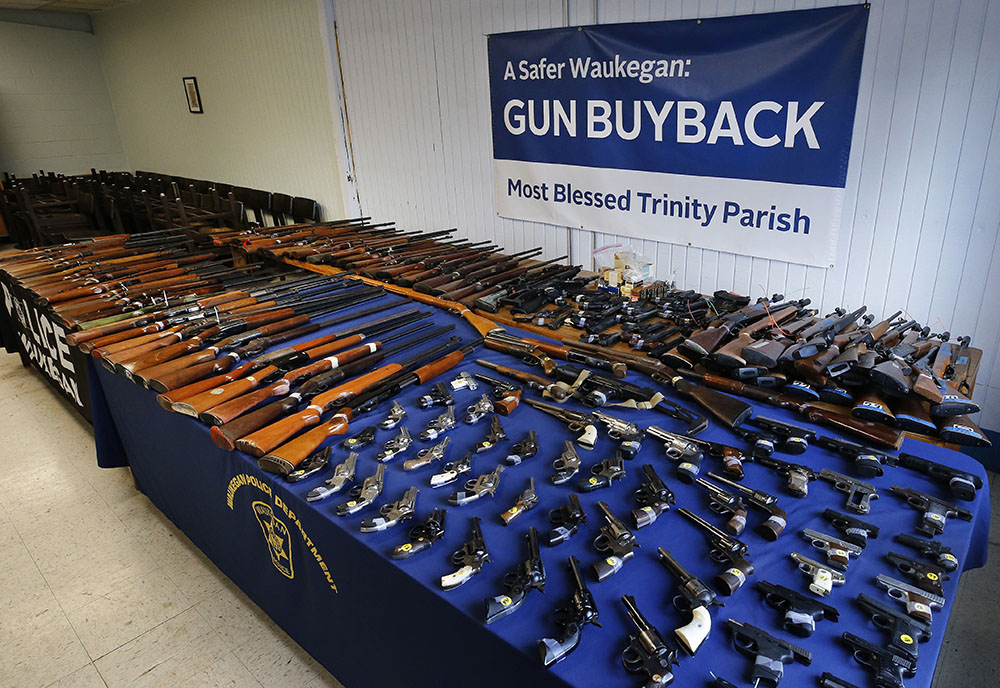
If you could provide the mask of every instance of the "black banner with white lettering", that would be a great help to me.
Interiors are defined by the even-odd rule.
[[[49,308],[35,303],[31,293],[22,288],[5,273],[0,273],[0,327],[4,332],[4,345],[10,350],[12,344],[21,357],[42,372],[52,386],[58,390],[89,422],[92,418],[91,413],[85,355],[75,347],[70,347],[66,340],[66,331]]]

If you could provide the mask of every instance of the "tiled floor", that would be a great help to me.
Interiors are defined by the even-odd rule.
[[[127,469],[97,469],[90,428],[50,390],[37,372],[22,368],[17,357],[0,353],[0,648],[0,688],[94,688],[128,686],[320,687],[341,685],[271,621],[135,488]]]
[[[0,648],[0,688],[136,686],[316,687],[341,685],[271,621],[135,488],[127,469],[97,469],[90,429],[63,401],[52,394],[38,373],[21,367],[17,357],[0,354]],[[990,560],[985,568],[964,574],[933,688],[994,688],[1000,684],[996,620],[1000,612],[1000,530],[991,535]],[[991,474],[994,515],[1000,512],[1000,479]]]

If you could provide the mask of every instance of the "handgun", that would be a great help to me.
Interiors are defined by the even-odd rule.
[[[870,671],[874,676],[877,688],[904,688],[903,680],[916,674],[916,664],[910,660],[851,633],[845,631],[841,636],[845,644],[849,646],[856,661]]]
[[[842,572],[796,552],[791,552],[790,557],[796,562],[798,569],[811,578],[808,589],[817,595],[825,597],[831,594],[834,585],[842,585],[846,582],[846,578]]]
[[[513,507],[501,513],[500,518],[507,526],[522,514],[535,508],[539,504],[539,499],[535,491],[535,484],[534,477],[530,477],[528,488],[519,495]]]
[[[595,602],[580,573],[577,560],[572,555],[569,559],[569,565],[573,579],[574,588],[571,596],[564,607],[557,610],[556,617],[560,627],[560,633],[554,638],[542,638],[538,642],[543,664],[547,667],[563,659],[579,645],[583,628],[588,624],[600,625],[598,621],[599,615]]]
[[[361,532],[365,533],[382,531],[394,526],[403,521],[412,517],[414,513],[416,498],[419,491],[416,487],[411,486],[397,502],[382,505],[379,510],[379,516],[362,520],[360,526]]]
[[[310,502],[319,501],[327,497],[340,491],[348,482],[352,482],[355,478],[356,465],[359,454],[352,451],[344,462],[335,466],[332,476],[325,481],[324,484],[309,491],[306,496],[306,500]]]
[[[945,570],[937,565],[918,561],[909,557],[893,552],[889,552],[886,557],[897,569],[901,573],[915,582],[920,589],[938,596],[943,596],[942,581],[949,580],[950,576]]]
[[[625,473],[624,457],[620,451],[613,456],[603,460],[591,467],[591,476],[578,480],[578,491],[583,492],[591,492],[598,489],[610,487],[614,481],[624,479]]]
[[[356,513],[371,504],[381,495],[384,482],[385,464],[380,463],[376,469],[376,473],[365,478],[361,485],[353,487],[349,494],[351,499],[337,506],[335,512],[339,516],[344,516]]]
[[[669,510],[671,505],[675,503],[675,495],[656,473],[654,467],[646,463],[642,468],[646,478],[634,493],[634,498],[639,507],[638,509],[633,509],[632,514],[636,524],[636,528],[640,529],[652,524],[661,515]]]
[[[477,500],[486,495],[494,496],[500,482],[500,475],[505,469],[504,464],[498,464],[494,470],[467,481],[462,490],[458,490],[449,495],[448,503],[457,506],[462,506]]]
[[[840,539],[811,529],[804,529],[801,534],[815,548],[826,553],[828,564],[841,571],[846,571],[849,567],[851,555],[858,556],[863,552],[860,547]]]
[[[552,465],[555,471],[551,479],[554,484],[563,484],[572,478],[579,470],[581,462],[579,456],[570,440],[565,441],[565,442],[565,449],[558,458],[553,461]]]
[[[454,482],[462,475],[471,471],[471,459],[474,453],[469,451],[464,458],[457,461],[447,462],[442,466],[442,471],[431,476],[429,483],[432,488],[436,488],[450,484]]]
[[[459,587],[481,571],[484,564],[489,561],[489,552],[482,534],[480,526],[481,519],[475,516],[471,519],[472,527],[472,537],[451,555],[451,563],[458,568],[453,572],[442,576],[440,580],[441,585],[444,590],[449,590]]]
[[[894,537],[897,542],[917,550],[920,555],[934,560],[939,567],[948,572],[954,571],[958,568],[959,562],[952,552],[951,548],[936,540],[928,540],[907,534],[900,534]]]
[[[586,449],[593,449],[597,439],[597,433],[596,420],[592,414],[564,408],[529,398],[523,399],[528,405],[554,417],[566,424],[571,433],[581,433],[575,441]]]
[[[810,637],[815,630],[816,622],[825,619],[836,623],[839,619],[839,611],[833,607],[783,586],[765,581],[760,581],[755,585],[764,595],[764,601],[769,606],[784,613],[783,626],[786,630],[800,637]]]
[[[572,492],[568,498],[570,503],[549,511],[549,520],[553,528],[548,534],[547,540],[549,546],[554,546],[570,539],[578,531],[580,524],[586,524],[587,518],[578,497]]]
[[[748,576],[754,573],[754,567],[746,558],[749,549],[742,541],[730,536],[714,526],[696,514],[684,508],[680,508],[676,511],[692,522],[701,530],[710,547],[710,558],[717,563],[726,564],[728,568],[716,576],[715,580],[720,590],[726,594],[731,595],[744,584]]]
[[[787,523],[787,513],[777,505],[778,499],[770,494],[732,481],[720,475],[710,472],[708,476],[745,496],[745,502],[750,506],[762,511],[767,515],[767,519],[757,526],[756,531],[767,540],[774,541],[781,535]]]
[[[604,502],[598,501],[597,506],[607,522],[601,528],[594,542],[595,549],[605,557],[594,564],[594,569],[599,582],[608,578],[620,570],[624,563],[634,557],[634,549],[639,546],[635,539],[634,533],[619,519],[613,514]]]
[[[951,493],[955,498],[967,501],[974,501],[978,490],[982,488],[983,482],[979,476],[907,453],[900,453],[898,457],[891,461],[891,465],[898,465],[921,473],[942,484],[947,485]]]
[[[953,504],[910,488],[906,488],[898,485],[892,485],[890,489],[892,493],[904,499],[912,507],[922,512],[921,522],[916,528],[917,532],[932,537],[941,534],[944,530],[948,518],[959,518],[966,521],[972,521],[972,513],[968,510]]]
[[[408,534],[408,542],[395,547],[391,553],[391,558],[395,560],[407,559],[431,547],[432,544],[443,537],[445,533],[446,509],[434,509],[423,522],[412,527]]]
[[[866,547],[868,538],[877,538],[879,533],[879,527],[849,515],[838,512],[832,509],[826,509],[822,515],[835,528],[844,535],[844,539],[862,549]]]
[[[885,589],[890,597],[905,604],[907,613],[912,617],[928,623],[932,623],[932,610],[942,608],[945,602],[944,598],[883,574],[878,574],[876,578],[877,585]]]
[[[648,677],[642,688],[661,688],[673,682],[672,665],[678,664],[676,658],[677,650],[666,642],[660,633],[641,613],[636,606],[634,597],[624,594],[621,599],[631,620],[638,632],[629,634],[628,645],[621,655],[623,665],[627,671],[634,673],[643,673]]]
[[[494,412],[494,405],[487,394],[483,394],[479,400],[473,404],[466,407],[465,415],[463,419],[465,423],[471,425],[475,424],[481,419]]]
[[[812,656],[809,651],[771,635],[759,628],[730,618],[726,623],[732,632],[734,647],[741,653],[754,658],[755,664],[751,674],[751,680],[755,687],[761,685],[777,687],[783,675],[783,665],[795,661],[807,665],[811,664]]]
[[[404,461],[402,465],[404,471],[412,471],[426,466],[435,461],[440,461],[446,454],[446,450],[451,441],[451,437],[445,437],[442,441],[430,447],[418,450],[416,458]]]
[[[498,415],[494,415],[491,421],[490,428],[485,437],[474,446],[475,453],[482,453],[496,446],[502,441],[506,440],[507,436]]]
[[[677,462],[677,476],[683,482],[691,484],[699,473],[703,456],[701,448],[686,436],[666,431],[656,426],[649,426],[646,430],[647,434],[664,442],[666,455]]]
[[[890,635],[890,649],[916,663],[918,657],[918,643],[927,641],[931,636],[931,628],[929,623],[900,612],[869,596],[862,593],[857,596],[857,603],[871,618],[874,625]]]
[[[884,453],[850,441],[824,436],[820,436],[815,440],[815,444],[832,452],[838,453],[853,463],[855,469],[858,475],[868,478],[883,476],[884,472],[883,464],[888,461],[888,456]]]
[[[780,475],[787,479],[786,490],[794,496],[799,497],[806,497],[808,493],[808,483],[819,478],[819,474],[810,467],[805,465],[790,463],[772,456],[756,458],[756,463],[775,470]]]
[[[674,633],[682,647],[688,655],[693,656],[709,636],[712,624],[709,609],[713,606],[725,606],[723,602],[717,600],[716,593],[702,581],[685,569],[669,551],[661,547],[657,551],[661,564],[679,581],[678,593],[672,600],[674,607],[680,611],[691,612],[692,620],[684,626],[675,629]]]
[[[511,448],[506,458],[506,462],[510,465],[518,465],[527,459],[532,458],[537,454],[538,448],[536,431],[531,429],[526,438],[515,443]]]
[[[486,600],[485,622],[489,624],[514,612],[521,606],[528,593],[532,589],[536,589],[543,593],[546,580],[544,564],[541,558],[537,537],[537,532],[534,527],[530,527],[527,534],[529,549],[529,555],[527,559],[505,575],[503,581],[508,593]]]
[[[831,470],[823,468],[820,473],[819,477],[833,484],[835,489],[847,495],[846,508],[859,514],[864,515],[870,512],[870,501],[879,497],[873,485],[861,481]]]

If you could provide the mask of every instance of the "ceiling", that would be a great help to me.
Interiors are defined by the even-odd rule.
[[[128,2],[133,0],[0,0],[0,9],[33,10],[41,10],[67,12],[74,12],[97,13]]]

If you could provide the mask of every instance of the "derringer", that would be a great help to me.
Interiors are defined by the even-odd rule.
[[[486,600],[485,622],[489,624],[514,612],[521,606],[528,593],[533,588],[543,592],[546,580],[546,575],[537,540],[537,532],[534,527],[530,527],[527,536],[529,551],[528,558],[506,574],[503,581],[508,593]]]
[[[831,509],[826,509],[821,515],[842,533],[847,541],[863,549],[866,547],[868,538],[878,538],[879,528],[854,517]]]
[[[879,497],[873,485],[825,468],[820,472],[819,477],[833,484],[835,489],[847,495],[846,508],[862,515],[867,514],[870,510],[870,501]]]
[[[581,478],[578,482],[578,490],[582,492],[591,492],[598,489],[610,487],[615,480],[622,480],[625,476],[624,457],[621,452],[617,452],[614,456],[606,459],[591,467],[591,477]]]
[[[549,520],[554,529],[549,531],[547,539],[549,546],[554,546],[570,539],[578,531],[580,524],[586,524],[587,518],[578,497],[573,492],[569,496],[569,504],[549,511]]]
[[[528,398],[524,398],[525,403],[556,418],[566,424],[571,433],[582,433],[575,441],[586,449],[593,449],[597,438],[596,420],[592,414],[565,408]]]
[[[593,565],[599,582],[605,580],[620,570],[624,563],[634,557],[634,548],[639,546],[634,535],[623,522],[610,512],[609,508],[604,502],[598,501],[597,506],[605,518],[606,524],[600,528],[599,534],[594,541],[594,547],[601,554],[606,557]]]
[[[369,505],[380,496],[383,488],[385,469],[385,464],[379,464],[375,474],[365,478],[361,485],[353,488],[350,492],[350,500],[337,506],[336,511],[337,516],[344,516],[356,513]]]
[[[429,422],[425,430],[420,433],[420,439],[427,441],[434,440],[439,436],[452,429],[456,426],[454,410],[451,406],[444,413]]]
[[[506,458],[508,465],[518,465],[525,460],[536,456],[538,449],[536,430],[529,430],[528,436],[524,439],[514,444]]]
[[[757,532],[763,537],[768,540],[774,541],[782,534],[787,522],[786,512],[779,507],[777,498],[770,494],[732,481],[722,476],[710,472],[708,476],[715,480],[744,495],[748,504],[752,507],[764,512],[767,516],[766,520],[758,525]]]
[[[553,467],[555,472],[551,479],[554,484],[563,484],[573,477],[579,470],[581,462],[578,454],[573,446],[572,442],[567,440],[565,443],[565,448],[561,455],[553,461]]]
[[[445,439],[431,447],[425,448],[418,451],[416,458],[407,460],[402,465],[404,471],[412,471],[423,467],[435,461],[439,461],[444,458],[446,451],[451,439],[450,437],[445,437]]]
[[[826,436],[820,436],[815,440],[815,444],[832,452],[839,453],[845,458],[852,462],[858,475],[868,478],[883,476],[884,472],[883,464],[887,462],[888,458],[886,454],[864,446],[857,443]]]
[[[453,462],[448,462],[443,465],[442,472],[433,475],[430,479],[430,486],[433,488],[444,486],[456,481],[460,475],[471,471],[471,459],[474,452],[469,452],[463,459]]]
[[[903,680],[916,674],[916,664],[908,659],[848,632],[844,632],[841,637],[845,643],[849,646],[856,661],[872,673],[879,688],[904,688]]]
[[[826,553],[828,563],[840,571],[847,571],[851,555],[858,556],[862,553],[861,548],[853,544],[811,529],[804,529],[801,534],[815,548]]]
[[[731,595],[745,583],[747,576],[754,574],[754,567],[746,558],[748,547],[741,541],[727,534],[714,526],[696,514],[681,507],[677,512],[689,520],[702,531],[710,547],[710,557],[714,562],[728,565],[727,569],[716,576],[715,580],[719,588],[726,594]]]
[[[440,582],[443,590],[449,590],[459,587],[481,571],[484,564],[489,561],[489,553],[482,535],[480,524],[481,520],[477,517],[471,518],[472,526],[472,537],[452,554],[450,560],[453,565],[459,568],[455,571],[441,577]]]
[[[952,553],[951,548],[936,540],[927,540],[907,534],[899,534],[894,538],[898,542],[915,549],[922,556],[934,560],[939,567],[948,572],[955,571],[958,567],[958,559]]]
[[[411,486],[397,502],[382,505],[379,510],[379,516],[362,520],[360,526],[361,532],[365,533],[382,531],[394,526],[400,522],[412,518],[415,510],[416,497],[419,491],[416,487]]]
[[[529,487],[519,495],[513,507],[501,513],[500,517],[504,523],[504,525],[508,525],[522,514],[535,508],[539,504],[539,499],[535,491],[535,487],[534,476],[529,479]]]
[[[660,633],[639,611],[632,596],[624,595],[621,599],[631,620],[638,632],[629,634],[628,645],[621,655],[623,664],[626,670],[632,673],[643,673],[647,678],[643,688],[661,688],[673,682],[672,665],[678,663],[676,659],[677,650],[666,642]]]
[[[408,430],[404,425],[396,436],[386,441],[384,445],[384,449],[376,454],[376,460],[383,462],[387,462],[410,447],[413,441]]]
[[[483,394],[480,400],[466,408],[466,414],[464,418],[464,422],[471,425],[476,423],[483,418],[494,411],[494,405],[487,394]]]
[[[796,497],[806,497],[808,493],[808,482],[818,479],[819,475],[810,467],[805,465],[786,462],[773,456],[757,458],[756,462],[763,466],[773,469],[788,480],[784,489]]]
[[[916,663],[918,657],[918,643],[927,641],[931,636],[930,624],[921,620],[913,618],[863,593],[858,595],[857,601],[866,614],[870,615],[873,623],[878,628],[889,634],[890,640],[890,649]]]
[[[394,401],[384,420],[379,423],[379,427],[383,429],[391,429],[397,426],[401,420],[407,417],[407,413],[405,409],[398,401]]]
[[[325,447],[311,455],[296,468],[285,476],[285,480],[292,483],[301,481],[315,474],[325,468],[328,464],[332,451],[332,447]]]
[[[408,533],[409,541],[394,548],[391,554],[392,559],[396,560],[407,559],[431,547],[434,543],[445,535],[446,509],[435,509],[423,522],[412,527]]]
[[[644,432],[638,425],[610,415],[599,410],[593,410],[593,416],[604,424],[609,437],[617,442],[620,450],[626,458],[631,459],[637,455],[641,448],[641,441],[644,436]]]
[[[583,628],[589,623],[600,627],[598,611],[593,598],[581,576],[577,560],[571,556],[569,562],[574,584],[574,590],[565,607],[559,608],[555,614],[561,630],[555,638],[543,638],[538,641],[538,645],[544,665],[547,667],[563,659],[579,645]]]
[[[500,475],[505,469],[504,464],[498,464],[494,470],[467,481],[464,485],[464,489],[453,492],[447,501],[452,505],[461,506],[477,500],[487,494],[493,497],[500,481]]]
[[[648,463],[641,467],[646,477],[641,485],[634,493],[634,499],[640,508],[632,510],[632,514],[636,524],[636,528],[640,529],[652,524],[661,515],[670,509],[671,504],[675,504],[675,495],[656,473],[654,467]]]
[[[492,419],[490,429],[482,440],[475,445],[474,450],[477,453],[482,453],[496,446],[500,442],[506,440],[507,436],[498,416],[494,415]]]
[[[783,586],[765,581],[759,581],[756,588],[764,594],[764,601],[769,606],[784,613],[783,626],[786,630],[800,637],[810,637],[815,630],[816,622],[825,619],[836,623],[839,619],[839,611],[833,607]]]
[[[352,482],[355,477],[356,465],[359,454],[352,451],[344,462],[335,466],[332,476],[325,481],[324,484],[309,491],[306,496],[307,501],[312,502],[319,501],[327,497],[340,491],[348,482]]]
[[[453,406],[454,400],[449,391],[447,385],[442,382],[437,382],[427,394],[418,397],[417,402],[417,406],[421,409],[426,409],[435,406]]]
[[[912,580],[922,590],[938,596],[943,596],[942,581],[950,579],[949,574],[942,568],[930,563],[924,563],[891,551],[887,556],[888,560],[896,567],[898,571]]]
[[[680,611],[691,612],[692,618],[689,623],[673,631],[682,647],[688,655],[693,656],[708,637],[711,630],[711,618],[709,610],[712,606],[725,606],[723,602],[718,601],[716,593],[702,581],[687,571],[672,555],[669,551],[661,547],[657,551],[662,565],[679,581],[678,593],[672,600],[674,607]]]
[[[689,437],[664,430],[656,426],[649,426],[646,430],[647,434],[664,442],[666,455],[677,462],[677,477],[683,482],[691,484],[700,471],[702,456],[702,450]]]
[[[894,485],[890,488],[892,493],[904,499],[912,507],[922,512],[921,523],[916,527],[916,531],[929,537],[933,537],[942,533],[944,529],[948,518],[959,518],[966,521],[972,521],[972,513],[968,510],[953,504],[910,488]]]
[[[966,501],[974,501],[977,491],[983,487],[982,479],[976,475],[906,453],[901,453],[895,460],[891,461],[892,465],[898,465],[925,474],[940,484],[947,485],[953,497]]]
[[[733,635],[734,647],[741,653],[754,658],[755,664],[751,674],[751,680],[754,685],[778,686],[783,675],[783,665],[797,661],[805,665],[810,665],[812,657],[810,652],[769,634],[757,627],[730,619],[726,622]]]
[[[376,426],[370,426],[357,435],[343,441],[342,446],[351,451],[356,451],[374,443],[376,435]]]
[[[842,585],[846,582],[846,578],[842,572],[798,553],[794,552],[789,554],[796,563],[799,570],[811,577],[809,590],[822,597],[830,596],[834,585]]]
[[[932,622],[932,609],[942,609],[945,602],[944,598],[925,591],[883,574],[879,574],[876,579],[877,585],[885,589],[890,597],[898,601],[905,602],[907,614],[914,618],[922,620],[929,624]]]

